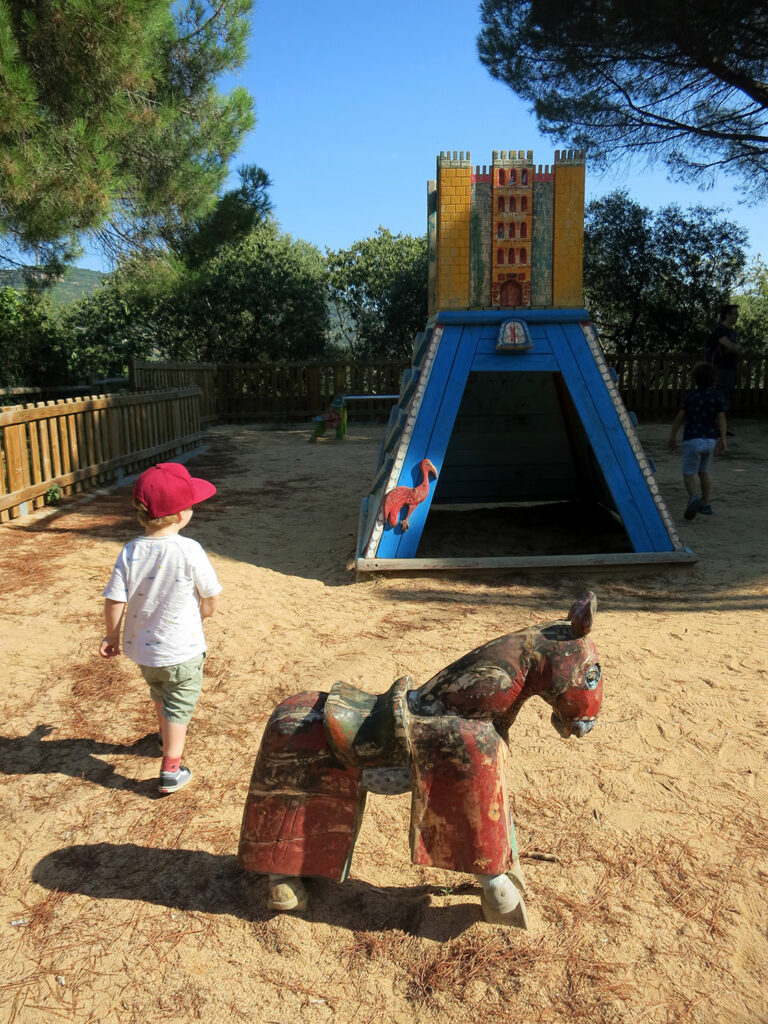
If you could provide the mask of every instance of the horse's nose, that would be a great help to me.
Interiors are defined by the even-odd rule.
[[[579,738],[581,738],[589,732],[591,731],[595,724],[595,719],[579,719],[571,722],[571,734]]]

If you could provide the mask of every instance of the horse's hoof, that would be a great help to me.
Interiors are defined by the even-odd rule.
[[[270,876],[270,892],[267,904],[268,909],[280,912],[300,911],[307,908],[307,894],[300,877],[282,876]]]
[[[481,905],[484,920],[490,924],[496,924],[528,930],[529,924],[527,908],[521,895],[519,901],[513,909],[509,910],[495,907],[483,894]]]
[[[525,895],[527,891],[527,888],[521,865],[519,859],[515,859],[510,868],[507,874],[521,895]]]

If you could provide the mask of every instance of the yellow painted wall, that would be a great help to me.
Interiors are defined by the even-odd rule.
[[[583,241],[585,170],[582,154],[571,154],[564,152],[555,154],[554,183],[553,266],[552,270],[553,284],[552,306],[561,308],[578,307],[583,304]]]
[[[437,309],[455,309],[466,308],[469,303],[470,261],[471,162],[467,153],[467,160],[445,159],[440,155],[437,168],[438,196],[438,255],[437,278]]]

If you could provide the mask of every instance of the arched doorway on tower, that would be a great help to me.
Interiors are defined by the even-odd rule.
[[[517,307],[522,305],[522,287],[519,282],[512,280],[508,280],[501,283],[500,294],[500,306],[503,308]]]

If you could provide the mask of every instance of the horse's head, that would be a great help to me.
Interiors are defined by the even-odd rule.
[[[567,685],[559,692],[553,689],[551,697],[547,698],[553,709],[551,721],[558,733],[565,738],[572,736],[583,737],[594,727],[601,706],[603,689],[601,671],[594,645],[587,641],[584,647],[583,658],[577,658],[577,662],[567,676]],[[557,681],[562,682],[563,676],[559,675]]]
[[[590,593],[579,599],[569,613],[568,620],[552,623],[532,632],[530,646],[532,690],[543,698],[553,708],[552,723],[560,735],[566,738],[571,736],[582,737],[593,728],[601,706],[603,689],[601,669],[594,644],[585,635],[590,630],[596,607],[596,598]]]

